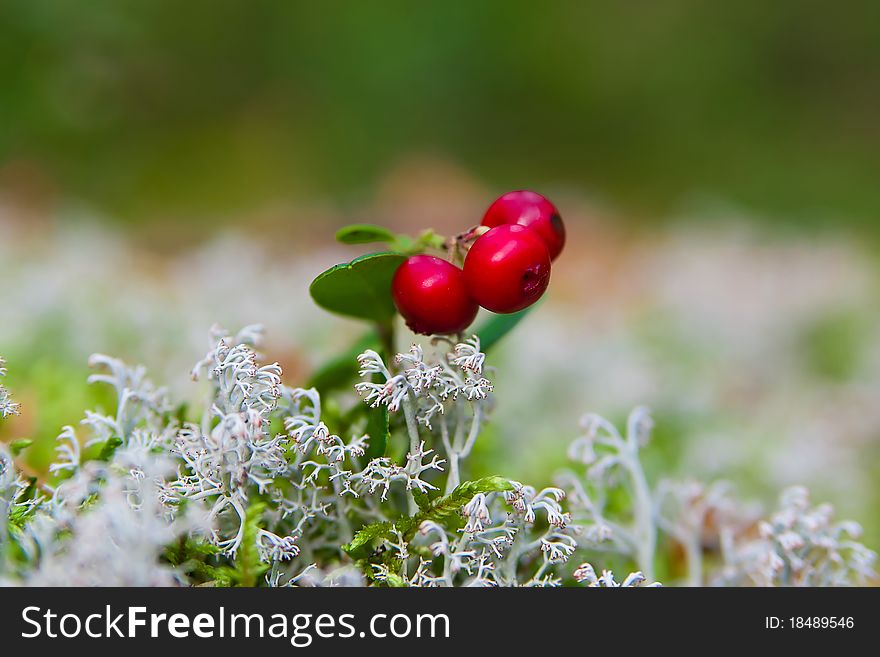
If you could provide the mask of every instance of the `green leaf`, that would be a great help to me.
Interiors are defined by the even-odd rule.
[[[394,233],[383,227],[371,224],[353,224],[341,228],[336,234],[336,240],[344,244],[362,244],[378,242],[385,242],[390,243],[395,241],[397,237]]]
[[[191,537],[183,535],[176,542],[165,548],[164,555],[167,561],[174,566],[179,566],[189,561],[202,559],[206,557],[215,556],[221,554],[221,549],[217,546],[208,542],[204,539]]]
[[[202,538],[195,538],[183,535],[175,542],[165,548],[164,555],[166,560],[174,567],[188,574],[196,586],[230,586],[234,583],[230,573],[235,573],[234,569],[227,566],[212,565],[208,560],[213,560],[220,556],[221,549]]]
[[[23,438],[12,441],[9,445],[10,451],[14,457],[19,455],[23,451],[33,443],[32,439]]]
[[[38,480],[36,476],[25,477],[27,484],[19,495],[19,499],[25,500],[32,499],[37,496]]]
[[[108,462],[112,459],[117,448],[122,445],[123,442],[121,438],[115,436],[108,439],[103,445],[97,458],[97,460]]]
[[[19,528],[23,528],[27,522],[35,513],[38,507],[37,505],[25,505],[13,505],[9,508],[8,515],[8,521],[11,525]]]
[[[421,233],[416,243],[421,249],[431,248],[437,250],[445,250],[445,237],[436,233],[433,230],[429,229]]]
[[[396,311],[391,296],[391,282],[395,272],[405,258],[401,253],[384,252],[362,256],[348,263],[337,265],[324,272],[314,279],[310,287],[310,293],[314,301],[323,308],[329,311],[348,316],[380,323],[387,323],[393,317]]]
[[[393,588],[399,588],[408,587],[407,583],[399,574],[388,572],[384,579],[384,582],[388,587]]]
[[[379,337],[375,330],[371,330],[363,335],[350,347],[341,354],[319,367],[312,375],[305,387],[307,388],[314,387],[323,396],[330,391],[346,387],[357,378],[358,367],[356,361],[357,356],[367,349],[377,350],[381,348]]]
[[[366,458],[371,459],[381,457],[385,455],[387,445],[390,434],[389,424],[390,420],[388,409],[385,405],[381,405],[377,408],[367,407],[367,421],[366,432],[369,436],[369,446],[366,452]]]
[[[414,488],[412,491],[413,497],[416,503],[420,510],[424,510],[430,507],[431,501],[431,497],[427,493],[423,492],[417,488]]]
[[[525,317],[529,313],[536,307],[534,305],[519,312],[511,314],[495,314],[484,323],[475,332],[480,338],[482,352],[487,352],[500,341],[503,337],[520,323]]]
[[[490,476],[462,483],[448,495],[428,502],[420,511],[413,516],[401,518],[395,522],[379,522],[364,526],[355,535],[352,542],[342,548],[353,557],[361,556],[374,541],[393,538],[395,528],[402,533],[405,541],[409,542],[422,523],[429,520],[442,524],[452,518],[457,517],[462,506],[468,503],[476,494],[507,491],[512,490],[513,486],[509,480],[499,476]],[[423,496],[423,504],[428,496]]]
[[[448,495],[437,499],[414,516],[405,519],[397,524],[398,529],[404,533],[404,539],[408,542],[413,537],[421,524],[428,520],[442,524],[449,519],[458,515],[461,508],[479,493],[499,492],[513,490],[513,486],[509,480],[499,476],[490,476],[475,480],[462,483]]]
[[[342,549],[350,555],[354,555],[359,551],[369,546],[374,540],[391,536],[394,524],[388,521],[384,521],[364,526],[360,530],[356,532],[352,540],[349,544],[342,546]]]
[[[235,557],[234,568],[230,574],[231,578],[239,587],[255,587],[262,576],[268,569],[268,565],[261,562],[257,545],[257,538],[263,513],[265,509],[265,504],[261,502],[252,503],[246,511],[242,536],[242,540]]]

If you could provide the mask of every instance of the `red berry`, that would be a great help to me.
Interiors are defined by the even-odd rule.
[[[506,224],[491,229],[476,240],[469,250],[464,263],[464,276],[470,296],[484,308],[497,313],[513,313],[528,307],[540,298],[549,284],[551,264],[547,249],[538,235],[530,229],[516,224]]]
[[[518,224],[535,230],[544,242],[552,260],[555,260],[562,250],[565,243],[565,228],[558,210],[548,199],[538,193],[526,190],[508,192],[498,198],[487,210],[482,221],[482,225],[493,227],[506,224]]]
[[[426,255],[414,255],[403,262],[397,270],[392,281],[392,294],[395,305],[411,330],[424,334],[443,334],[460,332],[472,323],[478,311],[478,305],[472,300],[467,291],[462,270],[454,265],[442,259]]]

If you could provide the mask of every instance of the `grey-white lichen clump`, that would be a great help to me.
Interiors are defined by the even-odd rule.
[[[850,521],[836,522],[833,517],[833,508],[826,503],[812,508],[807,490],[802,487],[792,487],[781,493],[778,508],[768,519],[760,521],[754,534],[738,541],[735,534],[725,531],[720,538],[726,565],[717,576],[717,582],[727,585],[788,586],[845,586],[851,583],[864,583],[876,576],[872,568],[877,555],[859,542],[862,531],[858,524]]]
[[[662,586],[656,582],[648,583],[644,575],[639,571],[631,573],[620,582],[616,580],[612,571],[608,570],[604,570],[601,575],[597,575],[591,563],[585,562],[578,567],[573,574],[574,578],[577,582],[593,588],[616,588],[621,587],[625,588],[648,587],[657,587]]]
[[[18,414],[19,410],[19,404],[13,401],[5,387],[0,383],[0,419],[5,418],[9,416]],[[6,375],[7,371],[5,367],[5,362],[1,356],[0,359],[0,378]]]
[[[328,404],[317,390],[287,387],[278,363],[260,364],[260,327],[251,326],[234,335],[215,327],[210,350],[191,372],[208,393],[199,412],[190,411],[148,380],[145,370],[99,354],[91,359],[92,383],[109,385],[117,398],[114,412],[87,411],[79,426],[62,428],[49,477],[37,481],[20,473],[11,450],[0,444],[0,512],[9,530],[0,535],[0,582],[15,585],[54,585],[485,586],[558,586],[619,587],[654,586],[658,569],[674,584],[843,585],[866,583],[873,576],[874,553],[860,544],[855,523],[834,523],[829,506],[811,507],[802,488],[784,493],[780,509],[766,520],[734,498],[727,484],[664,481],[652,486],[639,458],[650,438],[651,420],[645,408],[633,411],[623,432],[599,416],[588,415],[568,454],[573,469],[559,474],[555,486],[536,487],[499,476],[468,479],[467,461],[493,408],[493,376],[478,338],[428,348],[418,345],[388,360],[372,349],[358,356],[360,381],[347,408],[335,397]],[[685,559],[684,574],[671,573],[662,556],[677,545]],[[0,386],[2,417],[19,410]],[[633,571],[619,582],[610,569],[594,570],[593,562]]]
[[[861,527],[855,522],[834,523],[831,505],[810,508],[807,490],[798,486],[782,492],[780,510],[763,521],[754,506],[736,499],[728,482],[703,483],[695,481],[663,480],[651,487],[642,466],[640,452],[650,441],[650,418],[644,408],[636,408],[629,417],[624,434],[603,418],[590,414],[583,419],[584,434],[570,445],[569,458],[581,468],[559,474],[559,485],[569,490],[569,507],[579,531],[579,545],[588,551],[628,556],[639,570],[624,581],[653,580],[660,538],[666,537],[684,553],[685,573],[681,585],[822,586],[866,585],[876,577],[873,567],[877,555],[859,542]],[[587,562],[575,574],[575,578],[599,586],[613,586],[607,572],[599,578]],[[612,513],[607,509],[608,495],[618,487],[628,501],[625,510]],[[704,556],[714,550],[718,554],[711,565]]]

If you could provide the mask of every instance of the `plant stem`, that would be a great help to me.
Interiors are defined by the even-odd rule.
[[[657,532],[654,520],[654,514],[652,497],[636,451],[628,450],[626,465],[631,477],[635,501],[634,509],[637,537],[637,553],[636,558],[639,567],[648,580],[653,580],[653,564],[656,547],[656,536]]]
[[[450,467],[444,494],[448,495],[459,485],[460,481],[459,459],[459,455],[452,451],[449,455],[449,463]]]
[[[700,538],[699,533],[695,532],[684,542],[684,546],[688,568],[688,572],[687,585],[691,587],[698,587],[702,586],[702,547],[700,543]]]
[[[441,439],[449,461],[449,470],[444,494],[448,495],[458,484],[459,477],[458,456],[453,449],[450,439],[447,421],[445,416],[442,416],[440,421],[441,435]]]
[[[351,541],[353,536],[352,529],[347,517],[345,507],[346,505],[340,503],[336,505],[338,522],[340,531],[340,542],[347,543]],[[343,499],[342,491],[342,487],[338,479],[333,479],[333,485],[336,495]]]
[[[445,494],[451,493],[460,483],[461,478],[460,471],[460,461],[468,457],[472,449],[478,435],[482,417],[482,412],[479,404],[474,404],[470,428],[465,439],[462,422],[460,418],[454,439],[450,446],[448,438],[444,437],[444,444],[447,448],[450,465]],[[461,419],[462,405],[459,404],[458,411]]]
[[[377,331],[380,341],[382,352],[382,358],[388,364],[395,355],[395,329],[394,320],[392,319],[385,322],[381,322],[376,325]]]
[[[408,395],[403,401],[403,407],[410,444],[409,450],[409,454],[414,457],[419,449],[420,442],[417,422],[415,416],[415,412]],[[411,516],[419,510],[411,490],[406,492],[409,502],[409,508]],[[417,474],[412,470],[420,465],[415,462],[411,461],[408,465],[411,474]]]

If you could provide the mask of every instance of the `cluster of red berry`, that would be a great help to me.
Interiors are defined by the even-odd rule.
[[[501,196],[487,210],[479,228],[464,234],[478,237],[470,243],[462,269],[446,260],[428,255],[412,255],[397,269],[392,284],[392,293],[395,305],[409,327],[417,333],[430,334],[458,333],[468,327],[474,319],[480,306],[497,313],[515,313],[535,303],[542,295],[549,284],[551,265],[564,246],[565,230],[560,214],[552,203],[542,195],[529,191],[514,191]]]

